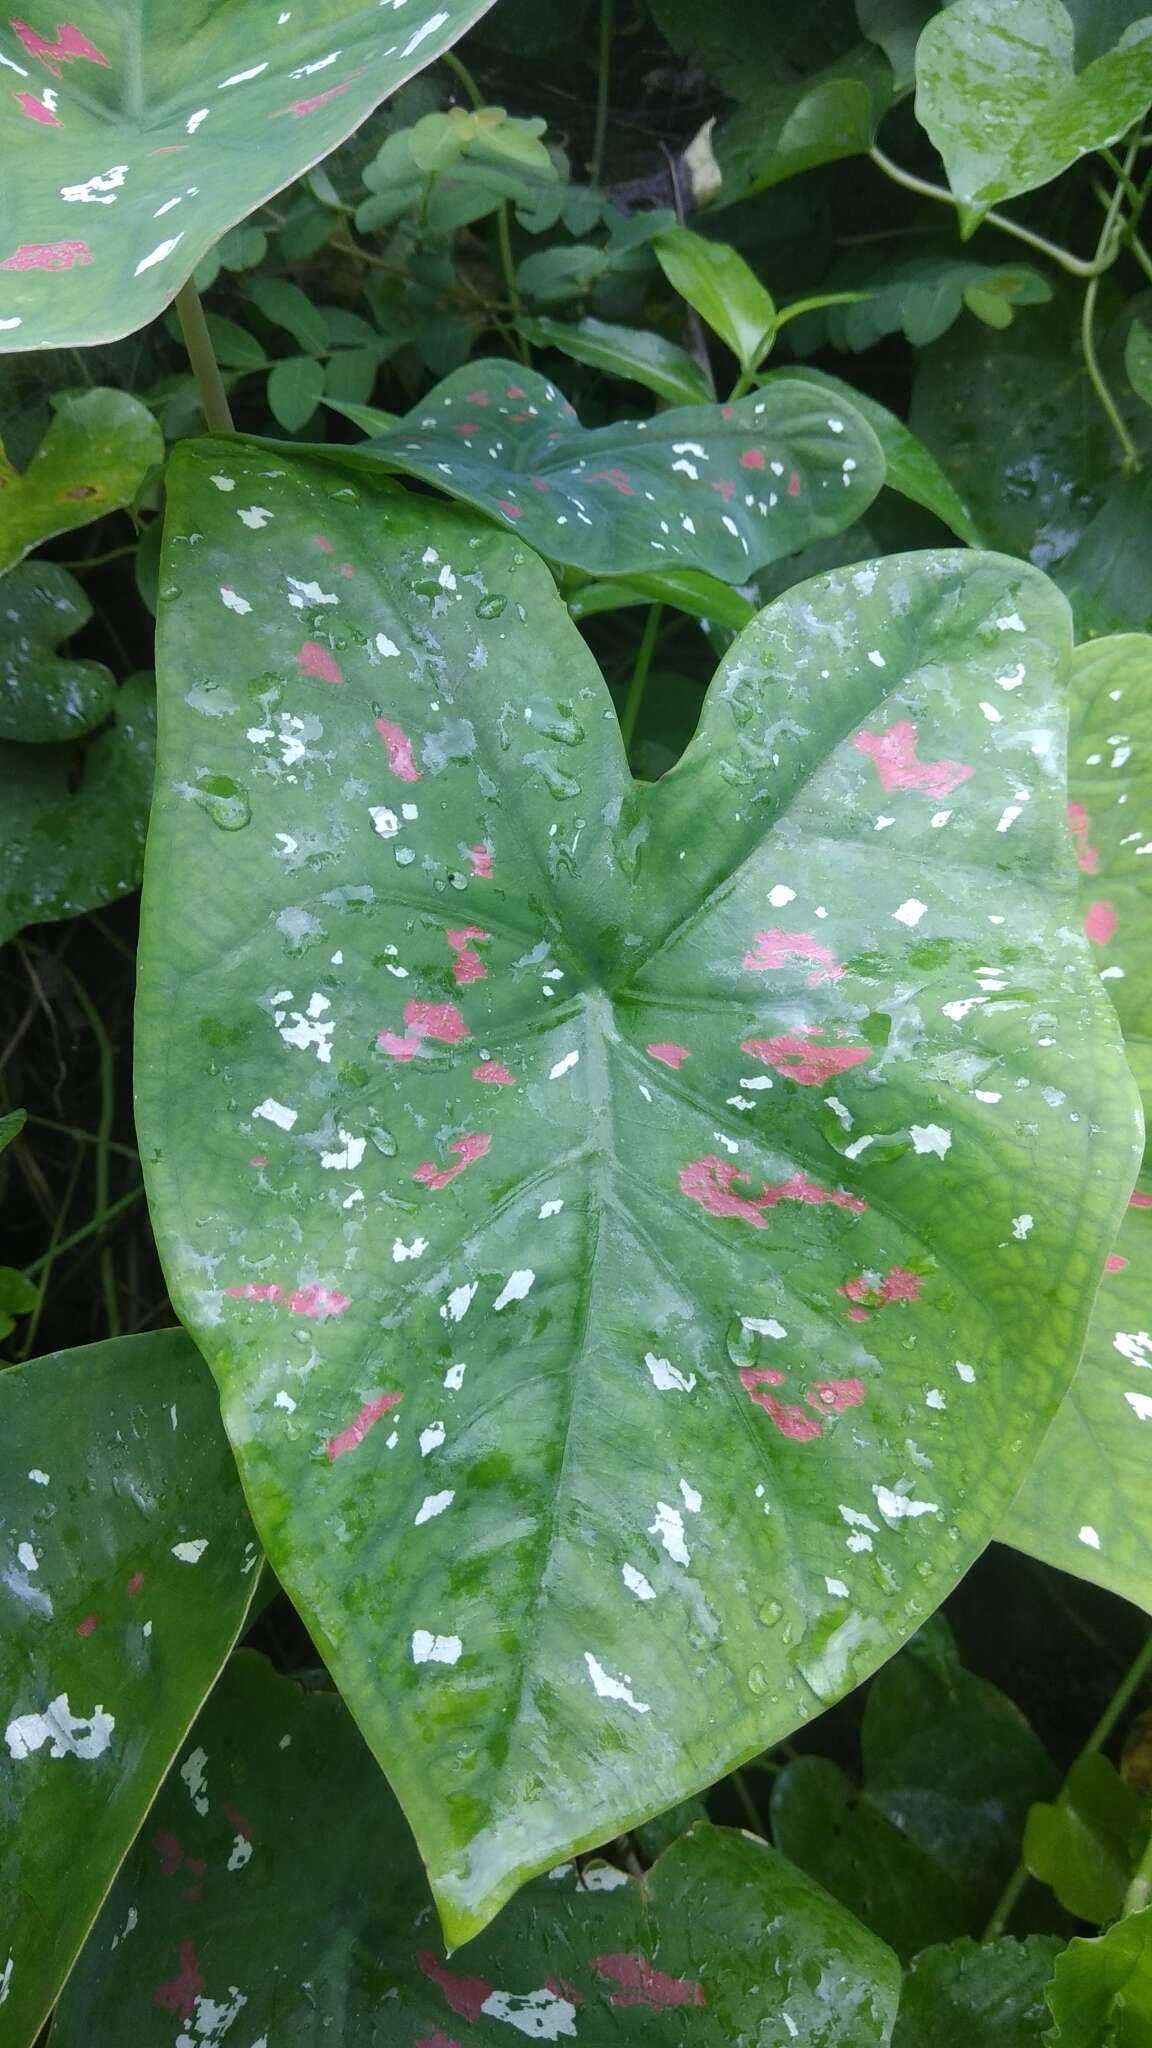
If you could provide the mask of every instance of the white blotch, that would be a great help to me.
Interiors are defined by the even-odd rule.
[[[234,1837],[226,1868],[228,1872],[236,1872],[246,1867],[252,1856],[253,1848],[251,1841],[238,1832]],[[199,2009],[206,2001],[198,2000],[197,2023],[198,2031],[201,2027],[202,2013]]]
[[[599,1697],[621,1702],[637,1713],[644,1714],[650,1712],[650,1707],[636,1698],[632,1692],[626,1678],[622,1680],[614,1679],[590,1652],[585,1652],[584,1657],[592,1683]]]
[[[510,1275],[493,1305],[495,1311],[500,1311],[512,1302],[523,1300],[529,1293],[534,1283],[536,1275],[532,1269],[517,1269]]]
[[[326,1169],[354,1170],[362,1162],[366,1149],[366,1140],[339,1128],[337,1134],[339,1150],[321,1153],[321,1166]]]
[[[425,1497],[414,1519],[417,1526],[437,1517],[445,1511],[455,1498],[455,1490],[444,1490]]]
[[[236,487],[235,479],[219,474],[211,474],[209,479],[219,491],[227,493],[233,491]]]
[[[937,1411],[943,1411],[946,1406],[945,1396],[940,1389],[929,1389],[925,1396],[925,1402],[928,1407]]]
[[[1025,679],[1025,667],[1022,662],[1017,664],[1016,668],[1012,671],[996,678],[996,683],[1002,690],[1009,692],[1013,691],[1021,685]]]
[[[1130,1392],[1126,1391],[1124,1397],[1138,1419],[1144,1421],[1152,1418],[1152,1396],[1137,1392]]]
[[[837,1598],[849,1599],[849,1589],[841,1579],[825,1576],[825,1583],[828,1593]]]
[[[382,632],[376,635],[375,644],[377,651],[384,657],[398,657],[400,650],[389,638]]]
[[[1003,1099],[1001,1092],[981,1090],[977,1089],[974,1093],[975,1099],[986,1104],[997,1104]]]
[[[392,1257],[394,1262],[399,1263],[418,1258],[427,1250],[429,1241],[421,1236],[416,1236],[409,1245],[398,1237],[393,1240]],[[460,1320],[457,1315],[453,1320]]]
[[[1100,1537],[1095,1528],[1086,1524],[1081,1527],[1078,1532],[1078,1540],[1092,1549],[1099,1551],[1100,1547]]]
[[[50,1475],[45,1471],[39,1468],[31,1468],[27,1476],[32,1483],[45,1486],[50,1483]]]
[[[269,509],[255,505],[245,508],[238,508],[237,516],[245,526],[251,530],[260,530],[272,519],[273,515]]]
[[[975,1369],[970,1365],[960,1361],[954,1361],[955,1370],[959,1378],[966,1384],[972,1384],[976,1377]]]
[[[249,614],[252,609],[251,603],[240,595],[230,586],[220,586],[220,595],[224,606],[237,615],[242,616]]]
[[[235,85],[249,81],[261,75],[268,67],[268,59],[259,64],[241,72],[232,75],[220,82],[216,90],[223,90]]]
[[[882,1516],[891,1524],[907,1519],[915,1519],[940,1512],[938,1505],[916,1500],[881,1485],[874,1485],[872,1490]]]
[[[560,1994],[545,1987],[521,1995],[496,1989],[489,1993],[480,2009],[483,2014],[509,2024],[518,2031],[534,2039],[555,2040],[562,2036],[576,2036],[575,2006]]]
[[[179,1776],[185,1785],[194,1808],[198,1815],[205,1818],[209,1811],[209,1802],[206,1777],[207,1753],[202,1747],[196,1747],[180,1767]]]
[[[768,900],[771,905],[776,908],[782,908],[796,899],[796,891],[784,884],[778,883],[769,891]]]
[[[927,908],[926,904],[913,897],[904,901],[891,915],[893,919],[909,927],[917,926],[925,913]]]
[[[461,1284],[451,1292],[446,1303],[441,1306],[440,1313],[442,1319],[458,1324],[466,1313],[477,1291],[478,1282]]]
[[[592,1892],[611,1892],[628,1885],[630,1880],[627,1872],[609,1864],[602,1864],[585,1868],[580,1875],[580,1889]]]
[[[775,1318],[764,1318],[742,1315],[740,1319],[742,1327],[745,1331],[769,1337],[775,1340],[783,1340],[788,1335],[785,1329]]]
[[[950,1130],[935,1124],[921,1125],[913,1125],[908,1128],[916,1154],[934,1155],[943,1159],[951,1147],[952,1137]]]
[[[419,1628],[412,1634],[411,1645],[412,1659],[418,1665],[427,1663],[456,1664],[462,1652],[462,1641],[458,1635],[438,1635]]]
[[[544,1202],[538,1212],[538,1220],[546,1220],[559,1213],[564,1208],[564,1201],[560,1198],[554,1198]]]
[[[645,1575],[629,1563],[625,1563],[620,1570],[626,1587],[640,1600],[645,1602],[656,1598],[655,1590]]]
[[[443,1383],[444,1387],[453,1391],[459,1391],[462,1386],[467,1364],[461,1361],[450,1366],[444,1376]]]
[[[39,1560],[30,1542],[22,1540],[17,1547],[17,1558],[24,1571],[34,1574],[39,1568]]]
[[[209,1539],[199,1538],[180,1542],[172,1546],[171,1553],[178,1561],[193,1565],[199,1562],[207,1548]]]
[[[867,657],[870,664],[880,669],[886,668],[886,662],[884,658],[878,650],[870,650]]]
[[[1001,722],[1002,713],[996,706],[986,701],[981,701],[980,708],[987,720],[993,723]]]
[[[702,1506],[702,1494],[681,1477],[679,1481],[679,1488],[685,1508],[691,1513],[699,1513]]]
[[[552,1080],[556,1080],[572,1069],[579,1062],[580,1056],[579,1050],[572,1050],[555,1063],[550,1070],[548,1078]]]
[[[95,174],[85,182],[66,186],[60,188],[60,198],[66,202],[114,204],[117,191],[123,186],[128,169],[128,165],[120,164],[109,168],[106,172]]]
[[[689,1393],[696,1384],[695,1374],[685,1375],[668,1360],[659,1357],[650,1351],[645,1354],[645,1362],[655,1387],[661,1391],[676,1390]]]
[[[275,1407],[289,1414],[294,1413],[298,1404],[286,1390],[282,1389],[277,1392],[274,1401]]]
[[[167,239],[159,244],[155,249],[137,263],[134,274],[138,276],[165,259],[174,251],[183,238],[183,232]]]
[[[194,135],[207,117],[210,111],[207,107],[196,111],[189,118],[186,124],[186,132],[190,135]]]
[[[1017,612],[1013,612],[998,618],[995,622],[998,629],[1002,631],[1010,631],[1023,632],[1027,630],[1025,624]]]
[[[285,1131],[290,1131],[298,1119],[298,1111],[284,1105],[273,1098],[266,1098],[264,1102],[256,1106],[251,1112],[252,1118],[266,1120],[273,1123]]]
[[[422,1456],[426,1456],[443,1445],[446,1433],[444,1423],[437,1421],[421,1431],[419,1438],[419,1447]]]
[[[1132,1333],[1116,1332],[1113,1341],[1113,1348],[1132,1365],[1152,1369],[1152,1334],[1144,1330]]]
[[[1012,1218],[1012,1236],[1019,1241],[1023,1241],[1029,1236],[1034,1224],[1034,1219],[1032,1215],[1026,1212]]]
[[[656,1510],[656,1519],[647,1532],[657,1537],[670,1557],[677,1563],[686,1566],[690,1563],[690,1555],[685,1541],[683,1517],[679,1509],[659,1501]]]
[[[84,1760],[94,1760],[108,1749],[115,1724],[114,1717],[97,1704],[89,1715],[72,1715],[67,1694],[61,1692],[42,1713],[35,1712],[16,1717],[8,1723],[4,1735],[13,1761],[23,1761],[49,1743],[49,1757],[56,1760],[70,1754]]]
[[[997,833],[1003,833],[1010,829],[1015,820],[1022,814],[1022,806],[1013,804],[1005,807],[1001,814],[996,827]]]

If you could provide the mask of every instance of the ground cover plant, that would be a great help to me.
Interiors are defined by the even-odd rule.
[[[827,2048],[1144,2048],[1152,2039],[1152,1291],[1141,1099],[1152,1085],[1152,256],[1152,21],[1126,0],[715,0],[343,1],[120,7],[89,0],[76,18],[0,25],[0,1184],[0,2045],[448,2048],[529,2040]]]

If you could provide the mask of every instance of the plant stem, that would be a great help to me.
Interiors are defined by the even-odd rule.
[[[1121,446],[1125,471],[1139,470],[1141,466],[1139,455],[1100,365],[1095,342],[1095,312],[1099,286],[1099,269],[1087,283],[1081,313],[1081,342],[1086,371],[1102,408]],[[1097,259],[1114,260],[1121,236],[1120,215],[1126,188],[1130,187],[1130,176],[1138,144],[1134,139],[1129,145],[1105,214],[1097,249]]]
[[[1150,1634],[1123,1676],[1086,1740],[1073,1765],[1102,1748],[1152,1666],[1152,1634]],[[987,1943],[1001,1934],[1028,1880],[1029,1873],[1022,1860],[1012,1874],[994,1908],[981,1939]],[[1152,1855],[1151,1842],[1137,1874],[1137,1879]],[[1064,1797],[1063,1785],[1055,1803],[1060,1804]]]
[[[984,213],[980,224],[997,228],[1047,256],[1070,274],[1083,279],[1089,279],[1102,273],[1114,259],[1115,251],[1111,248],[1104,254],[1099,246],[1095,257],[1088,262],[993,209]],[[875,166],[891,179],[913,193],[930,198],[958,210],[959,203],[950,191],[903,169],[881,151],[876,144],[867,153]]]
[[[205,424],[212,433],[232,433],[234,428],[227,395],[208,329],[201,301],[194,280],[191,276],[177,294],[175,302]]]
[[[461,84],[474,112],[484,105],[483,97],[471,72],[454,51],[450,50],[442,54],[441,60]]]
[[[79,571],[98,568],[121,559],[135,554],[139,543],[136,538],[133,541],[91,556],[56,562],[56,566],[69,571]]]
[[[52,1268],[59,1250],[62,1230],[74,1196],[83,1161],[82,1147],[76,1146],[72,1167],[63,1199],[58,1206],[53,1223],[48,1249],[43,1260],[43,1269],[38,1283],[39,1293],[35,1306],[31,1312],[17,1358],[22,1361],[27,1359],[33,1350],[45,1301]]]
[[[515,265],[511,243],[510,224],[508,203],[503,200],[495,211],[495,228],[499,265],[513,322],[519,318],[522,309],[515,277]],[[446,51],[441,60],[458,80],[474,111],[484,106],[483,96],[471,72],[454,51]],[[528,367],[531,363],[530,349],[526,341],[517,331],[509,335],[501,321],[493,320],[494,324],[515,349],[521,361]]]
[[[142,1185],[138,1185],[114,1202],[103,1215],[96,1216],[70,1236],[56,1244],[52,1256],[57,1258],[70,1251],[115,1220],[124,1210],[143,1197],[144,1190]],[[49,1256],[45,1254],[22,1269],[25,1278],[33,1279],[49,1262]]]
[[[759,1836],[764,1835],[764,1823],[749,1792],[741,1771],[737,1769],[731,1773],[731,1782],[741,1805],[752,1829]]]
[[[100,1077],[100,1114],[96,1135],[94,1178],[95,1211],[94,1224],[102,1233],[109,1213],[109,1175],[111,1136],[115,1109],[115,1062],[112,1044],[99,1013],[83,985],[70,968],[61,963],[61,968],[85,1016],[98,1048]],[[100,1250],[101,1285],[109,1336],[121,1334],[114,1268],[110,1245],[102,1242]]]
[[[630,747],[642,702],[664,606],[656,602],[650,607],[638,649],[621,721],[621,730],[625,751]]]
[[[1152,1835],[1150,1837],[1125,1896],[1121,1917],[1126,1917],[1130,1914],[1145,1909],[1152,1900]]]
[[[601,0],[597,94],[593,145],[589,171],[590,183],[595,186],[600,184],[602,178],[608,120],[611,73],[611,56],[614,27],[614,0]]]

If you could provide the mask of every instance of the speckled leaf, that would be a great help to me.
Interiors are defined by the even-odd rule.
[[[4,2048],[31,2047],[133,1837],[239,1630],[250,1600],[259,1555],[217,1412],[211,1378],[182,1331],[124,1338],[46,1357],[0,1373],[0,1702],[6,1745],[0,1756],[0,1981]],[[193,1762],[180,1789],[187,1801],[202,1798],[204,1772]],[[187,1864],[183,1884],[199,1882]]]
[[[353,133],[380,101],[447,48],[484,13],[491,0],[315,0],[305,7],[278,7],[275,0],[141,0],[127,11],[115,0],[78,0],[76,21],[58,22],[58,10],[34,0],[28,16],[0,28],[0,144],[7,173],[0,191],[0,349],[24,350],[98,343],[130,333],[156,318],[219,237]]]
[[[170,2048],[179,2020],[190,2040],[215,2039],[226,2011],[244,2043],[264,2037],[277,2048],[378,2048],[412,2042],[436,2048],[502,2048],[519,2039],[577,2040],[586,2048],[730,2048],[755,2041],[765,2048],[884,2048],[894,2017],[900,1976],[892,1953],[763,1842],[704,1823],[671,1847],[641,1883],[607,1863],[559,1867],[522,1896],[465,1955],[448,1962],[435,1936],[423,1872],[408,1829],[338,1697],[302,1692],[251,1651],[234,1658],[191,1736],[190,1755],[207,1756],[204,1810],[192,1807],[180,1773],[173,1773],[81,1959],[54,2027],[55,2048],[91,2048],[129,2039],[135,2048]],[[204,1870],[192,1902],[172,1865],[176,1844]]]
[[[1032,1936],[1022,1940],[1006,1937],[982,1944],[966,1939],[926,1949],[915,1959],[905,1979],[892,2048],[1037,2048],[1049,2017],[1043,1993],[1061,1944],[1055,1937]]]
[[[1097,1939],[1074,1939],[1057,1959],[1045,1996],[1055,2022],[1042,2038],[1049,2048],[1145,2048],[1152,2035],[1152,1906],[1121,1919]]]
[[[512,536],[338,462],[221,440],[183,446],[174,458],[161,606],[163,758],[144,915],[137,1113],[154,1217],[174,1297],[218,1374],[249,1497],[271,1556],[414,1823],[452,1940],[476,1930],[525,1876],[696,1789],[839,1695],[883,1659],[982,1548],[1063,1392],[1135,1165],[1135,1107],[1112,1013],[1071,919],[1058,690],[1069,636],[1065,603],[1034,570],[953,550],[898,558],[802,583],[745,629],[722,665],[686,758],[655,786],[631,783],[605,685],[542,564]]]
[[[52,562],[19,564],[0,581],[0,741],[42,742],[68,740],[92,731],[111,711],[116,695],[115,678],[102,664],[60,657],[54,650],[89,621],[92,609],[83,589],[69,573]]]
[[[916,46],[916,113],[943,158],[953,193],[968,205],[985,207],[1044,185],[1085,154],[1116,142],[1152,102],[1152,22],[1146,16],[1125,30],[1115,47],[1076,71],[1074,21],[1059,0],[957,0],[927,23]]]
[[[82,527],[132,501],[151,468],[164,461],[164,441],[159,425],[146,407],[128,393],[100,387],[54,399],[55,417],[24,473],[16,471],[0,447],[0,572],[11,567],[33,548],[55,535]],[[4,286],[0,282],[0,305],[4,299]]]
[[[693,405],[592,430],[583,430],[565,396],[547,378],[497,359],[468,364],[443,381],[390,433],[355,451],[437,486],[501,522],[549,559],[596,574],[622,574],[667,563],[697,569],[737,585],[757,568],[852,523],[870,503],[884,479],[884,458],[873,433],[850,404],[832,406],[797,379],[725,407]]]
[[[105,905],[139,886],[153,775],[155,696],[151,675],[130,676],[116,694],[111,723],[88,742],[34,746],[0,742],[0,943],[29,923],[70,917]]]

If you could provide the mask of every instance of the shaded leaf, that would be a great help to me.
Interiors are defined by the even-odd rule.
[[[702,367],[688,352],[656,332],[612,325],[589,317],[573,324],[540,316],[518,321],[518,329],[534,346],[557,348],[576,360],[602,370],[607,374],[643,385],[673,404],[711,403],[714,394]]]
[[[248,296],[266,319],[291,334],[304,351],[326,351],[329,344],[328,322],[323,311],[317,307],[299,286],[284,278],[256,278],[248,286]]]
[[[159,426],[145,406],[125,392],[96,388],[74,395],[66,394],[54,399],[55,415],[42,442],[22,475],[0,454],[0,571],[6,570],[46,539],[88,524],[132,501],[150,469],[164,460],[164,442]]]
[[[1053,2048],[1145,2048],[1152,2032],[1152,1910],[1152,1906],[1117,1922],[1098,1939],[1074,1939],[1057,1959],[1046,1995],[1054,2023],[1042,2039]]]
[[[906,1974],[892,2048],[992,2048],[1037,2048],[1048,2016],[1043,1993],[1062,1943],[1044,1935],[1018,1940],[1008,1937],[980,1944],[965,1938],[921,1951]]]
[[[42,1358],[0,1373],[0,1680],[7,1747],[0,1779],[0,1866],[5,1904],[4,2037],[8,2048],[31,2048],[122,1859],[245,1619],[259,1556],[218,1415],[213,1383],[188,1337],[175,1330],[115,1340]],[[186,1812],[202,1796],[202,1751],[179,1786]],[[195,1887],[194,1869],[171,1836],[161,1855]]]
[[[572,618],[579,619],[639,604],[666,603],[692,616],[722,625],[736,633],[750,622],[760,607],[739,590],[697,571],[668,569],[585,582],[566,597]]]
[[[185,444],[174,456],[166,542],[181,601],[161,600],[165,745],[144,918],[138,1115],[155,1222],[174,1296],[214,1363],[250,1498],[281,1576],[415,1824],[452,1939],[475,1932],[524,1877],[694,1791],[866,1676],[966,1567],[1000,1517],[1065,1386],[1134,1164],[1132,1099],[1112,1016],[1070,919],[1059,749],[1036,737],[1057,731],[1068,626],[1064,602],[1029,568],[959,551],[900,557],[802,585],[742,633],[713,683],[698,736],[674,772],[647,788],[631,783],[605,685],[542,564],[515,536],[379,481],[358,460],[296,456],[231,439]],[[225,1044],[204,1038],[206,1013],[228,1020]],[[1087,1115],[1047,1114],[1047,1087]],[[1003,1080],[1007,1108],[977,1098]]]
[[[206,321],[214,353],[221,368],[243,371],[265,367],[267,363],[266,351],[254,335],[236,323],[217,314],[208,311]]]
[[[40,1297],[40,1291],[20,1270],[0,1265],[0,1339],[6,1338],[15,1327],[17,1319],[30,1313],[36,1307]]]
[[[839,64],[828,76],[808,78],[798,85],[770,87],[732,115],[716,136],[715,153],[722,180],[722,198],[728,202],[771,188],[806,171],[869,152],[887,97],[887,75],[875,52],[863,45],[849,67]]]
[[[834,347],[861,352],[891,333],[901,332],[919,349],[941,337],[960,316],[966,304],[989,324],[1001,328],[1011,324],[1014,307],[1046,303],[1052,299],[1051,285],[1034,267],[1018,263],[993,265],[951,255],[923,255],[893,265],[890,258],[880,267],[857,260],[838,267],[837,275],[869,286],[855,303],[831,315],[826,326]]]
[[[729,245],[707,239],[680,225],[666,228],[654,241],[654,250],[663,271],[675,290],[708,324],[735,356],[743,372],[755,369],[771,346],[777,320],[775,303],[738,251]]]
[[[0,1114],[0,1154],[8,1147],[21,1132],[26,1121],[27,1112],[21,1108]]]
[[[205,1871],[190,1903],[148,1840],[139,1842],[78,1967],[56,2023],[57,2048],[123,2038],[143,2048],[171,2048],[175,2014],[194,2041],[212,2033],[212,2016],[242,2003],[245,2040],[263,2033],[280,2048],[301,2048],[329,2038],[359,2042],[388,2040],[498,2048],[515,2039],[578,2039],[585,2048],[720,2048],[773,2035],[813,2048],[884,2048],[895,2012],[900,1976],[891,1953],[766,1845],[705,1823],[673,1845],[640,1883],[606,1862],[561,1866],[512,1905],[489,1933],[449,1962],[434,1935],[425,1878],[404,1821],[338,1697],[301,1691],[250,1651],[237,1654],[193,1732],[188,1755],[208,1757],[207,1811],[192,1811],[179,1772],[170,1778],[153,1817],[164,1839],[175,1835]],[[115,1940],[131,1913],[137,1922],[131,1943]]]
[[[451,45],[485,10],[491,0],[440,0],[436,9],[385,17],[375,0],[316,0],[306,9],[283,9],[281,21],[259,0],[221,0],[193,30],[182,9],[154,0],[125,12],[111,0],[87,0],[83,28],[68,24],[40,32],[17,20],[0,30],[6,89],[0,97],[0,137],[7,173],[0,201],[0,349],[23,350],[93,344],[133,332],[156,317],[221,236],[353,133],[380,101]],[[245,227],[219,257],[241,269],[259,259],[244,242],[260,232]]]
[[[913,83],[915,49],[920,34],[927,21],[937,12],[937,0],[856,0],[856,12],[862,32],[882,49],[892,68],[896,90],[902,92]]]
[[[286,357],[276,362],[269,375],[267,385],[267,402],[277,422],[291,433],[302,429],[314,413],[324,394],[325,372],[321,363],[310,356]]]
[[[1141,320],[1135,319],[1129,328],[1125,348],[1125,364],[1129,379],[1135,392],[1147,404],[1152,405],[1152,333]]]
[[[1152,1812],[1150,1800],[1124,1784],[1114,1766],[1096,1751],[1074,1762],[1056,1802],[1036,1804],[1029,1813],[1021,1857],[1034,1877],[1049,1885],[1062,1906],[1078,1918],[1102,1924],[1121,1915],[1127,1890],[1149,1835]]]
[[[1152,596],[1147,571],[1152,538],[1152,480],[1145,472],[1121,477],[1079,535],[1074,545],[1054,572],[1072,605],[1080,637],[1145,633],[1152,628]]]
[[[90,731],[101,723],[115,703],[116,687],[112,673],[100,664],[63,658],[56,652],[61,642],[82,628],[91,617],[91,607],[81,585],[65,570],[52,563],[41,561],[18,565],[5,576],[0,590],[0,741],[38,742],[68,740]]]

